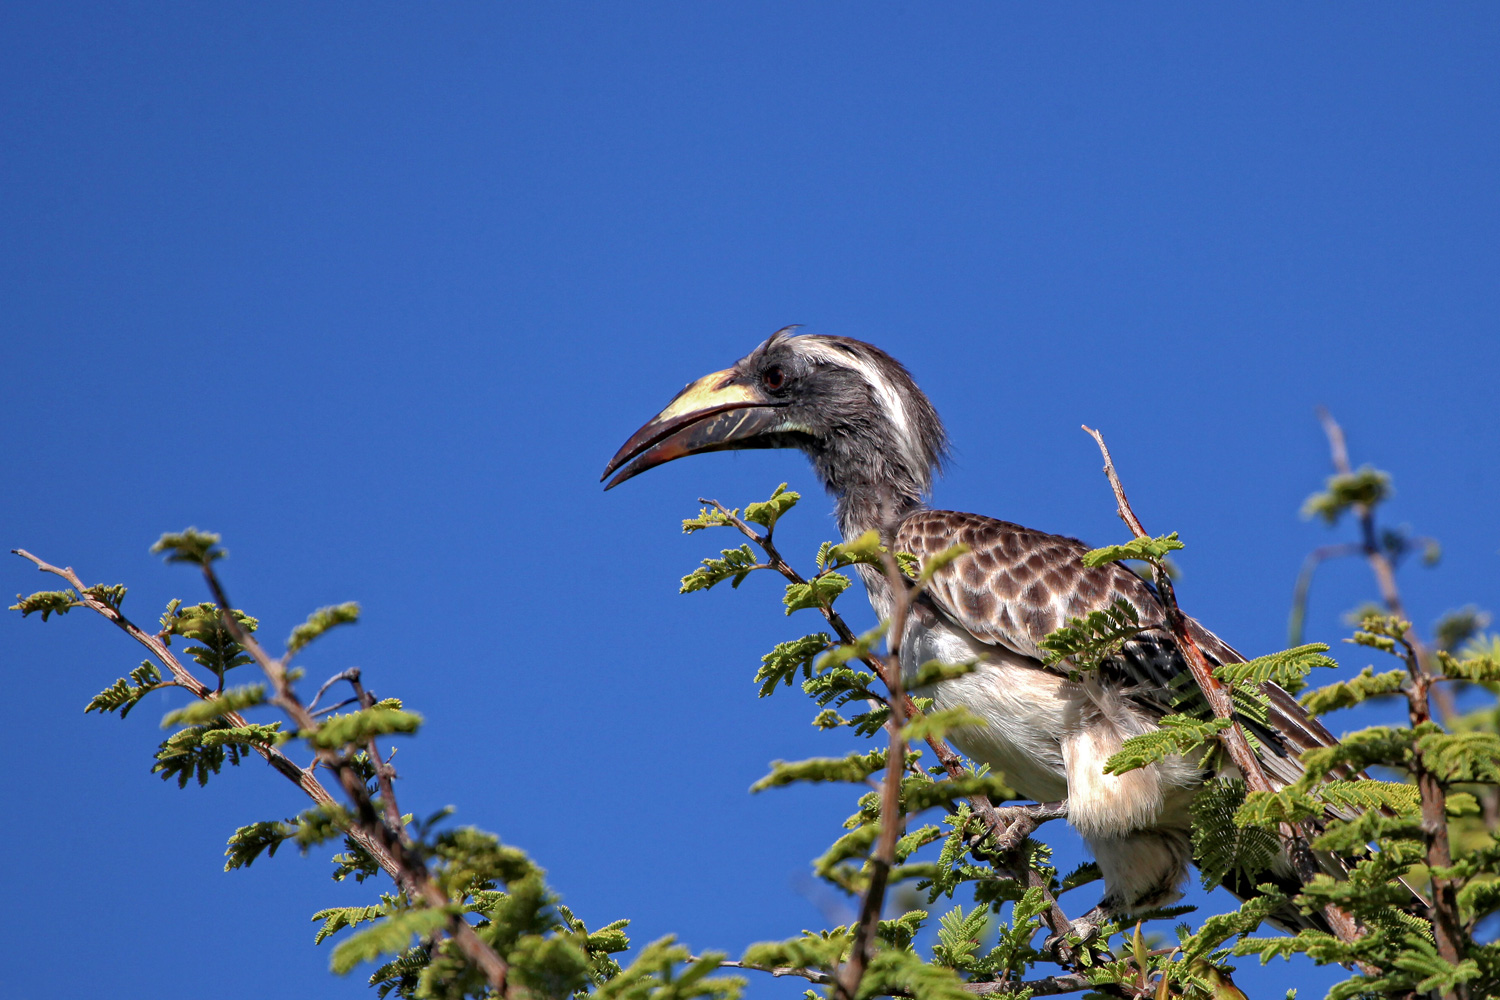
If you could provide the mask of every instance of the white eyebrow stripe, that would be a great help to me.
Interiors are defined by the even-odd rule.
[[[831,345],[819,342],[809,337],[799,337],[796,342],[802,352],[823,362],[857,371],[871,387],[876,402],[880,406],[895,429],[898,442],[909,468],[924,480],[926,465],[912,431],[912,425],[903,396],[879,367],[860,353],[840,350]]]

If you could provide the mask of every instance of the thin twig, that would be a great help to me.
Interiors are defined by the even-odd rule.
[[[1363,503],[1354,503],[1353,509],[1360,526],[1360,547],[1374,575],[1382,600],[1391,614],[1404,621],[1409,621],[1396,581],[1393,564],[1379,543],[1373,506]],[[1328,410],[1320,406],[1316,413],[1328,439],[1333,466],[1340,475],[1352,475],[1352,470],[1344,431]],[[1458,712],[1451,691],[1443,686],[1431,689],[1431,695],[1445,724],[1450,725]],[[1425,671],[1434,675],[1432,654],[1412,627],[1407,630],[1406,636]]]
[[[382,801],[385,811],[385,820],[388,827],[397,831],[405,844],[410,845],[410,840],[397,805],[393,782],[396,776],[395,769],[380,757],[375,736],[367,740],[367,753],[371,761],[381,793]],[[358,668],[351,668],[345,672],[351,674],[349,680],[356,693],[357,700],[363,709],[373,708],[375,701],[374,696],[364,688],[361,682],[361,674]]]
[[[349,705],[359,703],[360,699],[356,696],[353,696],[327,707],[310,712],[311,717],[315,718],[329,714]]]
[[[312,700],[307,705],[308,710],[315,715],[319,713],[313,711],[325,693],[335,684],[341,681],[350,680],[359,676],[359,669],[356,667],[343,670],[329,678],[319,689]]]
[[[1273,791],[1272,786],[1236,719],[1229,689],[1218,679],[1188,627],[1188,619],[1178,605],[1170,576],[1159,565],[1154,567],[1154,581],[1165,611],[1168,624],[1187,663],[1191,674],[1217,718],[1229,720],[1231,724],[1219,733],[1219,738],[1250,791]],[[1117,502],[1117,513],[1137,538],[1151,539],[1131,507],[1101,432],[1085,426],[1083,430],[1096,441],[1104,460],[1104,470]],[[1281,836],[1298,877],[1306,885],[1321,871],[1304,834],[1297,825],[1282,823],[1280,827]],[[1330,926],[1342,941],[1351,942],[1358,939],[1360,932],[1353,918],[1331,903],[1322,910]]]
[[[1247,786],[1252,790],[1270,791],[1272,787],[1234,717],[1232,701],[1228,688],[1213,675],[1213,670],[1186,627],[1186,618],[1178,607],[1171,578],[1158,569],[1154,581],[1161,598],[1170,628],[1183,652],[1193,678],[1197,682],[1216,717],[1230,720],[1234,723],[1222,733],[1221,738],[1233,761],[1244,775]],[[1107,447],[1100,432],[1084,425],[1084,430],[1095,440],[1103,456],[1105,472],[1117,502],[1117,513],[1137,538],[1150,539],[1151,535],[1147,533],[1131,507]]]
[[[1314,573],[1322,563],[1331,559],[1362,554],[1363,547],[1352,542],[1319,547],[1306,556],[1295,585],[1288,627],[1288,646],[1296,646],[1302,644],[1310,587]]]

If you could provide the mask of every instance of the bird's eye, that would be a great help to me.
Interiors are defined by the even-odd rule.
[[[780,390],[785,383],[785,374],[782,366],[776,365],[766,370],[762,377],[763,384],[769,390],[774,392]]]

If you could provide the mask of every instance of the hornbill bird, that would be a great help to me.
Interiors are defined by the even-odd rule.
[[[1153,730],[1175,702],[1173,681],[1189,671],[1154,587],[1119,563],[1085,567],[1083,542],[975,514],[931,509],[923,501],[946,453],[946,434],[932,404],[900,363],[874,345],[843,337],[793,334],[780,330],[732,367],[695,380],[629,439],[604,469],[610,488],[655,466],[686,455],[725,449],[794,448],[804,452],[836,504],[840,530],[847,541],[875,528],[888,545],[924,560],[962,542],[970,551],[936,576],[910,613],[898,645],[903,674],[909,677],[926,661],[980,661],[973,673],[940,682],[929,693],[937,708],[964,707],[984,722],[950,733],[959,750],[1000,773],[1018,792],[1040,803],[1066,799],[1068,819],[1095,856],[1106,884],[1102,902],[1084,921],[1091,927],[1176,901],[1192,855],[1189,804],[1207,775],[1199,765],[1178,756],[1116,777],[1102,769],[1126,738]],[[1040,642],[1068,619],[1108,608],[1121,599],[1130,603],[1146,630],[1083,680],[1070,679],[1065,666],[1046,666]],[[1284,689],[1268,683],[1269,725],[1259,732],[1263,767],[1273,784],[1291,783],[1302,773],[1297,754],[1336,742]],[[885,576],[872,566],[858,566],[876,616],[886,619],[893,599]],[[1243,656],[1191,619],[1189,632],[1212,663],[1242,662]],[[1322,926],[1288,906],[1276,922],[1289,926]],[[1289,889],[1298,885],[1285,858],[1270,875]],[[1256,889],[1230,880],[1226,886],[1243,897]]]

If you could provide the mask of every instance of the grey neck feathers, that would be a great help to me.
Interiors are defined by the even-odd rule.
[[[836,499],[836,511],[841,532],[846,539],[852,539],[873,528],[885,534],[906,517],[923,506],[923,496],[931,483],[932,469],[916,470],[908,468],[894,444],[872,437],[821,442],[808,450],[814,468],[825,487]]]

